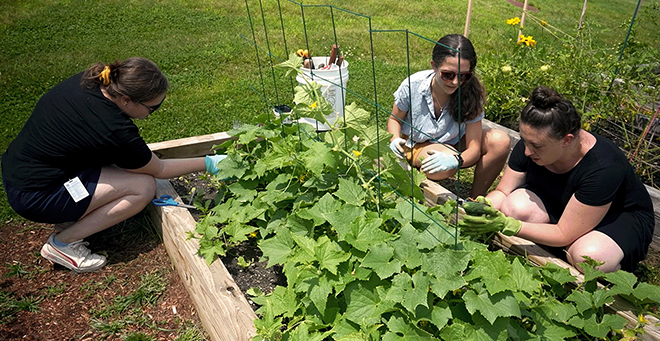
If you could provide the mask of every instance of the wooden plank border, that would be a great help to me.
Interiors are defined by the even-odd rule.
[[[154,223],[161,228],[165,247],[175,269],[182,280],[194,304],[203,326],[211,341],[249,341],[256,333],[253,321],[257,317],[247,300],[221,261],[217,260],[210,265],[206,264],[204,258],[198,255],[199,244],[197,240],[188,238],[189,233],[194,233],[196,222],[188,210],[184,208],[168,206],[157,206],[150,204],[148,210]],[[220,133],[148,145],[159,157],[166,158],[201,156],[213,153],[212,146],[223,142],[230,138],[226,133]],[[171,195],[177,200],[182,200],[169,181],[158,179],[156,197],[166,194]]]

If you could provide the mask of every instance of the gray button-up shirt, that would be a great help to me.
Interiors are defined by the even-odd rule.
[[[459,124],[452,119],[451,115],[445,107],[440,115],[436,120],[431,89],[431,82],[434,75],[433,69],[416,72],[404,80],[394,94],[396,106],[401,110],[407,113],[404,119],[404,122],[400,122],[402,127],[401,133],[410,137],[406,143],[407,147],[412,147],[414,143],[429,141],[443,143],[451,145],[456,145],[461,137],[465,134],[466,124],[476,122],[484,118],[484,111],[474,119],[462,123],[459,137]],[[412,114],[412,125],[415,129],[410,128],[411,118]]]

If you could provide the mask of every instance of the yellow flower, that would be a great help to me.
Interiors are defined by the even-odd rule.
[[[316,101],[309,106],[309,107],[314,108],[318,107],[317,106],[317,102]]]
[[[513,17],[515,18],[508,19],[506,22],[507,25],[511,25],[513,26],[518,25],[521,21],[519,17]]]
[[[255,231],[252,232],[248,235],[252,238],[256,238],[257,236],[257,232]]]
[[[648,323],[648,321],[643,314],[639,314],[638,319],[639,322],[644,324]]]
[[[549,70],[550,68],[550,66],[548,65],[544,65],[540,67],[540,70],[545,72]]]
[[[504,73],[510,73],[512,71],[512,67],[507,65],[501,67],[501,71]]]
[[[548,22],[545,20],[541,20],[540,25],[544,27],[548,26]]]
[[[353,149],[353,153],[356,157],[360,157],[358,156],[362,155],[362,152],[354,150]]]
[[[526,44],[529,46],[534,47],[536,45],[536,41],[532,39],[532,36],[529,36]]]
[[[517,43],[518,44],[524,44],[527,46],[531,47],[535,46],[536,42],[531,35],[526,37],[525,36],[521,34]]]

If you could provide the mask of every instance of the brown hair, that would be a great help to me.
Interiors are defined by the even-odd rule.
[[[439,39],[434,48],[432,54],[432,59],[438,67],[449,57],[459,57],[460,50],[460,59],[466,59],[470,61],[470,70],[473,74],[470,80],[465,82],[460,85],[461,121],[471,120],[475,118],[483,112],[486,95],[485,87],[483,85],[474,73],[477,63],[477,56],[474,47],[469,39],[459,34],[450,34]],[[459,102],[459,91],[455,91],[451,96],[448,106],[448,110],[451,114],[454,121],[459,122],[458,104]]]
[[[109,95],[113,97],[128,96],[133,102],[143,102],[152,100],[167,91],[169,84],[168,80],[155,63],[145,58],[138,57],[134,57],[121,61],[116,61],[111,64],[96,63],[90,67],[84,72],[81,83],[85,87],[90,89],[99,86],[104,86]]]
[[[523,109],[519,117],[520,123],[528,125],[536,129],[541,129],[550,128],[550,132],[555,138],[560,139],[569,134],[577,135],[581,127],[581,116],[571,102],[556,91],[556,90],[543,86],[539,86],[533,90],[527,104]]]

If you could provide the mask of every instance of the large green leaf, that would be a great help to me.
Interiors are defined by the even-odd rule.
[[[347,289],[347,305],[345,317],[351,321],[360,324],[362,323],[375,324],[381,321],[381,314],[390,309],[390,304],[382,302],[381,298],[374,286],[370,285],[368,286],[361,283],[359,284],[351,284]]]
[[[422,256],[423,263],[422,270],[434,275],[430,282],[430,286],[434,294],[443,299],[448,292],[461,288],[467,283],[463,277],[463,273],[467,268],[469,263],[472,258],[472,253],[465,251],[455,251],[450,249],[436,248],[431,252]]]
[[[394,248],[391,246],[384,243],[380,243],[371,247],[370,249],[362,261],[361,266],[373,269],[380,278],[384,279],[389,277],[395,273],[399,273],[401,270],[401,263],[397,260],[393,260]]]
[[[364,189],[353,181],[345,179],[339,179],[339,189],[333,194],[346,203],[351,204],[357,206],[361,206],[364,202],[364,198],[366,197],[366,193]]]
[[[331,240],[326,236],[321,236],[317,241],[315,248],[315,256],[321,268],[327,270],[337,276],[337,268],[340,263],[350,259],[350,254],[343,251],[339,245]]]
[[[507,317],[512,316],[520,318],[521,316],[520,308],[517,301],[511,292],[501,292],[492,296],[485,290],[479,293],[471,290],[462,295],[467,309],[472,315],[479,311],[492,325],[498,317]]]
[[[465,278],[468,282],[480,277],[491,295],[516,288],[516,284],[511,275],[512,271],[512,266],[511,262],[507,260],[505,254],[500,250],[495,252],[485,251],[475,252],[474,261],[474,265]]]
[[[291,253],[295,245],[295,243],[290,233],[285,230],[282,230],[271,238],[265,239],[260,242],[259,246],[262,251],[264,256],[268,259],[268,267],[272,266],[276,264],[281,264],[285,263],[286,259]]]

